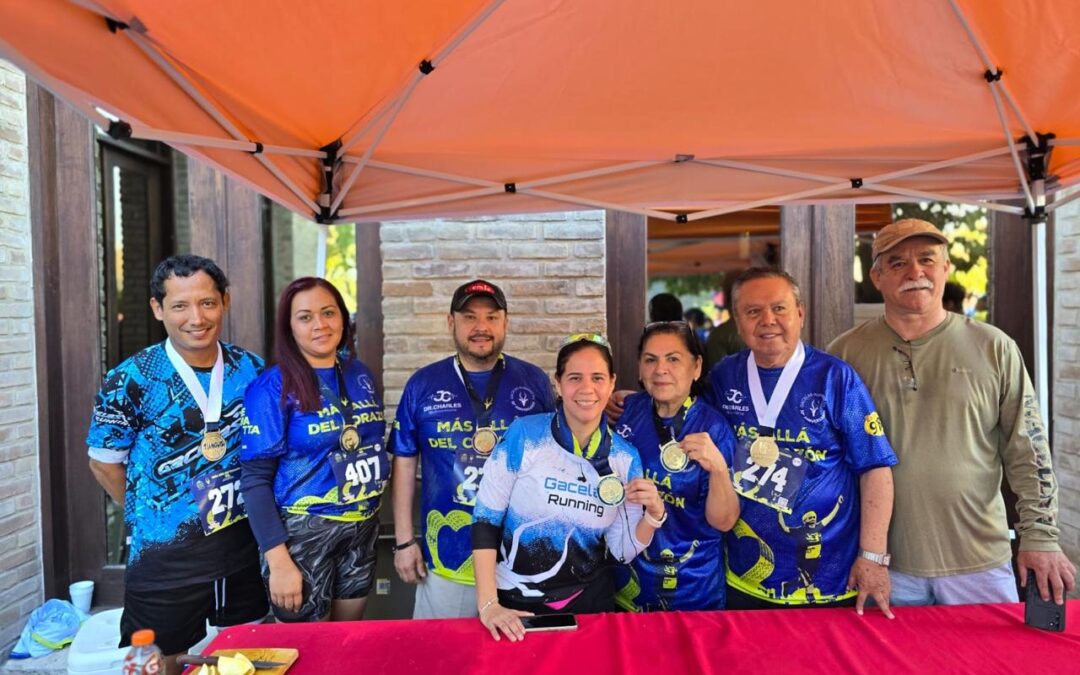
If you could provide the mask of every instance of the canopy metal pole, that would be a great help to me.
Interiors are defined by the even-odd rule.
[[[998,118],[1003,130],[1017,174],[1029,208],[1034,211],[1036,207],[1035,200],[1028,183],[1027,177],[1024,171],[1015,142],[1012,137],[999,92],[996,85],[1000,83],[1000,71],[996,75],[997,79],[990,79],[991,75],[987,77]],[[1038,143],[1038,136],[1030,137],[1032,143]]]
[[[338,217],[348,217],[402,208],[409,208],[450,202],[498,194],[505,192],[504,188],[500,185],[495,187],[482,188],[454,193],[449,195],[441,195],[403,200],[366,206],[343,209],[338,212]]]
[[[669,164],[667,161],[647,160],[620,164],[539,179],[517,182],[518,189],[529,189],[564,183],[596,177],[627,172],[660,164]]]
[[[1034,316],[1034,359],[1033,370],[1035,374],[1034,383],[1040,409],[1045,415],[1049,409],[1049,385],[1048,344],[1049,337],[1048,320],[1047,275],[1047,257],[1046,224],[1045,218],[1034,220],[1031,233],[1034,258],[1033,262]]]
[[[694,159],[689,162],[748,172],[826,183],[839,183],[842,179],[837,177],[778,168],[741,161],[721,159]]]
[[[322,278],[326,278],[327,248],[327,243],[329,231],[329,226],[325,224],[318,225],[316,259],[316,269],[315,276]]]
[[[849,180],[844,182],[777,196],[769,197],[749,202],[737,204],[730,206],[687,214],[687,220],[694,221],[735,212],[764,206],[775,205],[799,199],[803,199],[835,192],[852,187]]]
[[[614,210],[642,215],[649,217],[672,221],[677,221],[679,218],[678,214],[655,210],[616,204],[608,202],[544,191],[545,190],[529,189],[518,189],[517,192],[561,202],[607,210]]]
[[[501,5],[504,0],[492,0],[460,31],[447,44],[428,60],[422,61],[419,65],[418,72],[414,74],[402,93],[392,105],[390,116],[362,156],[360,161],[350,174],[341,190],[330,206],[329,210],[332,218],[365,167],[376,149],[421,80],[432,72]],[[346,144],[342,145],[341,153],[355,145],[363,135],[359,133]],[[333,188],[328,186],[328,191]]]
[[[1047,212],[1053,212],[1062,207],[1080,198],[1080,189],[1067,197],[1057,200],[1046,207]]]
[[[1024,209],[1019,207],[974,199],[969,199],[956,195],[903,188],[889,185],[875,183],[867,181],[862,187],[885,193],[900,195],[928,201],[940,201],[973,205],[993,211],[998,211],[1017,215],[1024,214]]]
[[[273,145],[267,145],[256,141],[224,139],[180,132],[176,132],[147,127],[137,124],[132,124],[132,136],[139,139],[161,141],[166,143],[215,148],[248,153],[260,153],[277,154],[317,159],[325,158],[326,152],[319,150]]]
[[[338,212],[338,216],[352,216],[379,212],[395,208],[429,205],[497,194],[503,192],[526,192],[542,186],[563,183],[595,177],[627,172],[654,165],[668,163],[659,161],[646,161],[626,163],[540,179],[509,184],[482,179],[478,179],[382,162],[371,161],[369,166],[406,174],[482,186],[481,189],[450,194],[425,197],[344,209]],[[588,205],[577,198],[567,194],[561,201],[584,205]],[[602,208],[609,209],[626,210],[626,208],[601,202],[589,202],[599,204],[608,204]],[[355,158],[346,158],[346,161],[355,162]],[[649,213],[667,213],[657,211]],[[555,193],[544,193],[550,195]]]
[[[403,93],[394,104],[392,110],[372,141],[352,170],[330,206],[329,211],[332,218],[364,169],[374,152],[381,142],[421,80],[428,73],[420,71],[415,76]],[[327,185],[327,192],[332,192],[333,186]]]
[[[181,62],[170,55],[168,61],[163,57],[164,49],[154,44],[143,35],[132,29],[121,31],[167,75],[205,112],[209,115],[228,133],[238,140],[248,140],[232,121],[219,111],[217,105],[205,94],[196,88],[193,82],[180,72],[179,67]],[[313,199],[305,193],[272,162],[260,153],[252,156],[298,198],[315,213],[319,212],[319,207]]]
[[[443,180],[456,183],[486,187],[497,186],[501,184],[491,180],[453,174],[408,166],[376,160],[372,160],[367,163],[370,167],[388,171],[421,177]],[[358,159],[351,156],[342,158],[345,163],[356,163]]]
[[[977,53],[985,71],[993,73],[997,70],[996,65],[989,55],[964,13],[959,6],[956,0],[948,0],[950,5],[961,24],[970,42]],[[1003,95],[1023,128],[1027,136],[1033,143],[1038,142],[1038,137],[1022,112],[1008,88],[1003,82],[999,82]]]
[[[941,169],[975,162],[1009,153],[1009,148],[1005,146],[998,148],[980,152],[910,168],[869,177],[864,180],[869,182],[880,183],[884,181],[932,172]]]

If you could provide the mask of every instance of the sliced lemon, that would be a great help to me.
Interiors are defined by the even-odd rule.
[[[242,654],[239,653],[232,657],[224,656],[219,656],[218,661],[217,668],[219,675],[252,675],[255,671],[253,664]]]

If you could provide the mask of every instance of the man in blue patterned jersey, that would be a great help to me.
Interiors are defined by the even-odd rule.
[[[734,309],[739,335],[750,348],[722,360],[710,373],[710,399],[732,425],[737,440],[734,465],[734,485],[741,498],[741,517],[729,537],[727,580],[728,609],[854,605],[861,615],[866,597],[871,597],[890,618],[886,542],[893,498],[891,468],[897,461],[867,390],[853,369],[841,360],[800,342],[804,311],[796,282],[786,273],[755,267],[740,275],[734,286]]]
[[[535,366],[502,353],[508,323],[506,298],[500,288],[481,279],[461,285],[453,295],[448,323],[457,354],[419,369],[405,385],[391,435],[393,503],[396,543],[393,563],[403,581],[418,584],[413,618],[476,617],[471,534],[472,515],[484,463],[511,422],[518,417],[555,410],[549,377]],[[421,455],[421,538],[414,537],[413,508],[417,463]]]
[[[254,621],[267,615],[268,606],[258,567],[258,552],[240,499],[238,454],[240,446],[244,391],[263,366],[261,358],[218,339],[229,300],[227,278],[213,261],[196,255],[169,257],[158,266],[151,280],[151,307],[157,319],[163,322],[168,338],[137,353],[108,373],[98,394],[87,439],[92,473],[113,499],[123,507],[130,538],[120,645],[125,647],[136,629],[153,628],[158,645],[167,656],[167,672],[180,673],[173,656],[185,652],[205,635],[205,621],[224,626]]]

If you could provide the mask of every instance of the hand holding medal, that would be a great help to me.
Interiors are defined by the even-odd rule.
[[[681,443],[681,449],[688,461],[696,461],[707,473],[728,472],[728,465],[722,454],[709,434],[704,432],[698,432],[686,435]]]
[[[625,485],[625,498],[627,502],[640,505],[645,508],[646,512],[656,521],[663,522],[665,514],[665,507],[656,485],[653,481],[643,478],[635,478]]]

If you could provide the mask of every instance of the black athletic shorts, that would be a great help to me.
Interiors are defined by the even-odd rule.
[[[281,622],[304,622],[324,620],[330,613],[332,601],[363,598],[368,595],[373,584],[376,560],[376,543],[379,519],[374,517],[358,522],[332,520],[313,515],[285,515],[284,522],[288,535],[287,546],[290,556],[303,576],[303,603],[299,611],[294,613],[271,604],[275,617]],[[264,558],[262,571],[268,588],[269,584],[269,570]]]
[[[139,629],[149,628],[155,631],[155,642],[165,655],[183,654],[206,636],[205,626],[207,619],[213,626],[229,626],[258,621],[268,615],[269,606],[258,563],[253,564],[223,579],[175,588],[137,591],[125,589],[124,608],[120,623],[121,635],[120,647],[129,646],[132,634]]]

